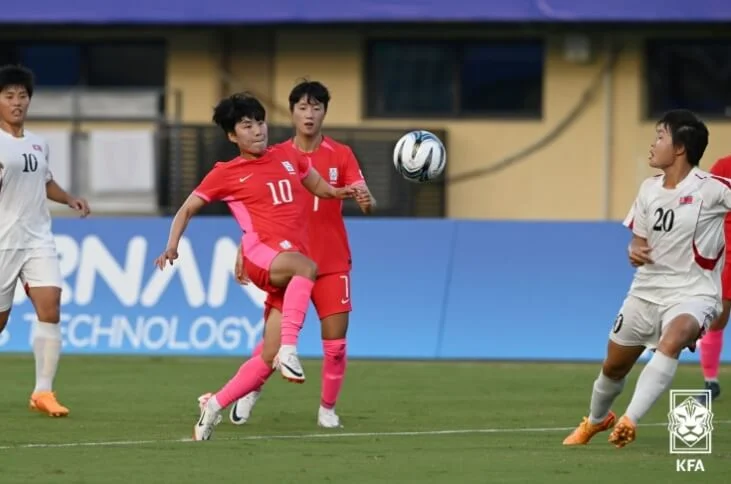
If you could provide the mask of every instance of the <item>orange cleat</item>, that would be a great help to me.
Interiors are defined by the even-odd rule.
[[[48,391],[44,391],[42,392],[35,392],[31,395],[29,403],[30,409],[36,411],[47,414],[48,416],[55,417],[65,417],[69,414],[69,410],[58,402],[54,392]]]
[[[610,443],[614,444],[616,448],[621,448],[632,442],[636,439],[636,425],[626,415],[621,417],[608,439]]]
[[[563,445],[569,446],[578,445],[586,445],[598,433],[607,430],[612,427],[616,419],[616,415],[610,411],[603,421],[598,424],[592,424],[588,417],[584,417],[582,421],[576,429],[563,441]]]

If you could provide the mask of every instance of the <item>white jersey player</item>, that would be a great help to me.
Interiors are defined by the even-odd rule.
[[[691,112],[684,110],[669,111],[657,124],[655,140],[650,149],[650,166],[662,170],[662,174],[645,181],[624,223],[634,233],[629,248],[630,261],[637,269],[628,294],[610,331],[607,355],[600,373],[594,383],[589,415],[564,441],[564,445],[585,445],[595,435],[614,426],[608,441],[620,448],[635,440],[637,423],[671,384],[677,368],[679,355],[684,348],[691,347],[720,312],[720,277],[724,262],[724,218],[731,209],[731,181],[705,172],[697,168],[708,143],[708,128]],[[609,408],[621,392],[627,375],[646,348],[655,349],[651,359],[640,374],[633,397],[624,415],[617,422],[616,415]]]
[[[6,327],[9,318],[14,293],[19,280],[23,283],[37,313],[37,318],[32,331],[32,343],[36,364],[36,386],[30,398],[30,408],[55,417],[68,416],[69,410],[58,403],[52,388],[61,349],[60,313],[61,277],[46,199],[69,205],[85,216],[90,212],[85,200],[72,197],[56,184],[49,168],[49,150],[45,140],[23,128],[33,92],[33,74],[28,70],[18,66],[0,67],[0,332]]]

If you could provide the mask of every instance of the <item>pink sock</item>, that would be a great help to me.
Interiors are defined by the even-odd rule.
[[[720,364],[720,360],[723,344],[723,330],[708,331],[701,340],[700,345],[700,356],[703,373],[705,380],[716,380]]]
[[[251,358],[242,365],[236,374],[214,397],[222,409],[259,387],[263,384],[274,371],[261,357],[257,356]]]
[[[314,284],[313,280],[300,276],[294,276],[290,281],[285,291],[283,302],[281,328],[281,345],[297,345],[298,337],[304,322]]]
[[[263,351],[264,342],[263,338],[260,342],[254,349],[251,356],[254,357],[260,356]],[[263,382],[261,386],[260,384],[254,391],[261,391],[261,389],[263,385]]]
[[[325,408],[331,409],[335,407],[342,385],[347,364],[346,349],[346,339],[340,339],[336,340],[323,340],[324,357],[322,373],[321,405]]]

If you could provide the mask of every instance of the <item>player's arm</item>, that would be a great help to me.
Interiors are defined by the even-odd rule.
[[[351,187],[336,188],[327,183],[311,165],[302,178],[302,185],[315,196],[324,199],[331,199],[335,198],[340,199],[352,198],[354,195],[354,189]]]
[[[651,250],[648,242],[647,215],[646,203],[644,199],[645,187],[644,183],[623,223],[627,227],[632,231],[632,238],[628,247],[628,255],[631,265],[635,267],[653,263],[653,261],[650,256]]]
[[[376,207],[376,201],[368,187],[359,165],[359,163],[352,150],[348,147],[344,159],[345,169],[345,186],[352,186],[355,190],[355,199],[361,210],[364,214],[372,214]]]
[[[178,254],[177,250],[181,239],[191,219],[208,203],[214,201],[219,200],[223,197],[222,182],[220,172],[214,168],[203,180],[200,184],[188,197],[179,209],[174,217],[170,228],[169,235],[165,251],[155,260],[155,265],[162,270],[168,262],[172,265],[173,261],[178,258]]]
[[[207,204],[206,200],[195,193],[191,193],[177,212],[172,222],[168,240],[166,250],[171,250],[176,252],[180,241],[191,219]]]
[[[62,188],[52,179],[46,183],[46,193],[49,200],[66,205],[80,213],[83,218],[90,214],[90,208],[88,202],[83,198],[77,198],[67,192]]]

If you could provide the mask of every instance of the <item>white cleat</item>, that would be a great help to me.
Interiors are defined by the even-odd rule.
[[[193,431],[193,440],[196,441],[210,440],[212,434],[215,426],[221,421],[221,416],[219,411],[211,409],[210,397],[202,407],[199,419],[195,425]]]
[[[274,361],[274,367],[279,369],[283,377],[287,380],[294,383],[305,383],[305,376],[303,368],[298,357],[296,347],[293,345],[282,345]]]
[[[241,425],[246,423],[250,417],[253,409],[261,394],[261,391],[253,391],[236,401],[232,407],[229,415],[231,423],[237,425]]]
[[[334,409],[328,409],[321,406],[320,405],[318,413],[318,426],[325,428],[342,428],[338,415],[335,413]]]
[[[198,397],[199,409],[200,412],[203,412],[204,408],[206,405],[208,401],[213,395],[212,393],[207,393]],[[219,414],[215,420],[214,422],[214,426],[219,424],[222,420],[223,417]]]

